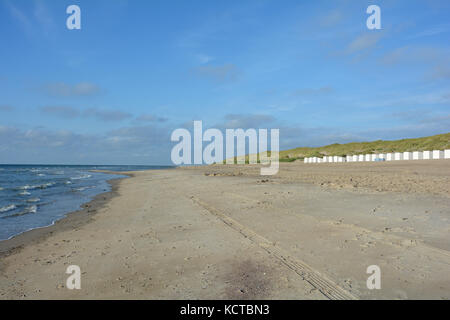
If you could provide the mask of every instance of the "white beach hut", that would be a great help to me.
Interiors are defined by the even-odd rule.
[[[372,154],[371,157],[371,161],[375,161],[376,157],[377,159],[377,154]]]
[[[394,160],[398,161],[399,160],[403,160],[403,154],[399,152],[395,152],[397,153],[394,153]]]
[[[360,162],[364,161],[364,155],[359,155],[358,158],[359,163]]]
[[[403,152],[403,160],[412,160],[412,153],[410,152]]]
[[[445,151],[444,149],[444,158],[446,159],[450,159],[450,149],[446,149]]]
[[[430,151],[423,151],[423,159],[426,160],[432,159],[432,152]]]
[[[386,154],[382,153],[381,153],[379,155],[378,153],[378,158],[381,159],[386,159]]]
[[[346,162],[352,162],[353,160],[353,156],[349,155],[347,155],[346,158]]]
[[[412,159],[415,160],[422,160],[423,158],[423,152],[419,151],[414,151],[412,154]]]
[[[358,155],[353,155],[352,158],[352,162],[357,162],[358,160]]]
[[[366,154],[364,160],[365,161],[371,161],[371,154]]]
[[[432,157],[434,159],[444,159],[444,151],[437,150],[433,150]]]

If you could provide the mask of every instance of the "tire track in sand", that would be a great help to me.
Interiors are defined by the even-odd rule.
[[[416,239],[408,237],[401,235],[387,234],[382,232],[372,230],[365,227],[353,224],[347,223],[341,223],[340,226],[346,226],[353,229],[357,232],[361,233],[362,232],[367,234],[373,237],[373,239],[384,244],[393,246],[412,247],[421,247],[425,249],[425,250],[429,250],[439,255],[443,255],[447,258],[450,258],[450,251],[425,243],[423,239]],[[226,194],[235,198],[242,199],[256,203],[260,203],[260,200],[238,194],[231,192],[226,192]],[[320,222],[325,223],[332,223],[336,221],[332,220],[322,220],[317,218],[316,216],[303,213],[296,213],[295,215],[307,216],[315,219]],[[293,215],[289,211],[285,211],[284,209],[277,207],[278,212],[283,212],[286,214]]]
[[[289,268],[302,277],[302,279],[306,281],[328,298],[332,300],[355,300],[359,298],[343,289],[334,282],[305,263],[289,255],[289,253],[255,232],[241,224],[214,207],[194,196],[190,196],[190,199],[197,205],[203,208],[229,226],[251,241],[276,258]]]

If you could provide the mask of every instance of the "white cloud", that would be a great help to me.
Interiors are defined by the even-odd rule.
[[[226,114],[222,122],[215,126],[218,128],[229,129],[235,129],[240,128],[244,129],[251,128],[266,128],[274,123],[276,119],[272,115],[256,114]]]
[[[198,76],[213,80],[217,82],[225,82],[234,81],[238,79],[240,72],[238,68],[233,64],[226,64],[222,65],[210,65],[200,66],[193,69],[194,73]]]
[[[45,85],[42,89],[48,94],[52,96],[59,97],[83,97],[98,95],[101,91],[100,87],[95,84],[87,82],[81,82],[74,84],[70,84],[62,82],[55,82],[57,83],[52,83]]]
[[[45,106],[40,108],[40,111],[45,114],[51,115],[64,118],[72,118],[77,117],[80,115],[80,111],[78,109],[68,106]]]
[[[331,11],[320,17],[319,18],[318,20],[321,27],[331,27],[335,26],[341,22],[344,18],[344,16],[341,10],[336,9]]]
[[[346,52],[350,54],[369,49],[373,48],[379,41],[382,37],[382,33],[380,32],[373,32],[367,33],[367,32],[362,34],[357,37],[347,46],[346,51]]]
[[[214,60],[214,58],[210,56],[203,54],[198,54],[197,53],[196,58],[199,62],[199,63],[204,64],[206,64]]]
[[[88,117],[93,117],[99,120],[108,122],[115,121],[121,121],[132,117],[133,116],[129,113],[116,110],[104,110],[93,108],[89,108],[83,112],[83,116]]]
[[[168,119],[164,117],[160,117],[152,114],[143,114],[136,118],[137,121],[142,122],[166,122]]]
[[[0,163],[57,163],[79,164],[90,163],[119,164],[170,164],[170,152],[171,148],[169,132],[168,128],[161,129],[153,126],[125,127],[99,134],[80,134],[65,130],[50,130],[43,128],[24,129],[6,126],[0,126]]]
[[[14,107],[13,107],[9,105],[0,105],[0,112],[10,112],[14,110]]]
[[[440,48],[428,47],[408,46],[404,46],[395,49],[383,55],[379,61],[380,63],[388,65],[404,63],[420,63],[431,64],[443,59],[447,56],[447,52]]]
[[[325,87],[313,88],[303,88],[295,90],[292,94],[295,96],[308,95],[326,95],[331,93],[334,92],[334,88],[333,88],[329,86],[323,86]]]
[[[132,117],[132,114],[124,112],[117,110],[99,109],[95,108],[90,108],[83,110],[68,106],[45,106],[38,109],[44,114],[55,116],[63,118],[70,118],[68,119],[83,117],[90,118],[94,118],[101,121],[109,122],[120,121],[128,119]]]
[[[54,27],[55,23],[50,13],[50,12],[45,4],[42,0],[35,0],[34,3],[35,3],[34,12],[33,11],[34,16],[39,23],[43,28],[47,30]]]
[[[22,27],[28,31],[32,30],[32,24],[30,20],[20,9],[15,6],[9,1],[4,2],[10,12],[11,15],[20,23]]]
[[[444,25],[440,25],[429,28],[420,32],[409,37],[407,38],[410,39],[415,39],[423,37],[428,37],[440,34],[449,32],[450,30],[450,25],[448,24],[442,24]]]
[[[12,1],[6,0],[4,2],[10,13],[13,18],[17,20],[26,33],[30,35],[36,35],[35,31],[38,29],[43,30],[46,32],[55,27],[55,22],[48,8],[42,0],[34,0],[34,8],[32,8],[28,14],[17,6],[13,5]],[[29,2],[27,4],[27,8],[31,7]]]
[[[448,63],[442,65],[441,64],[437,65],[429,72],[428,77],[429,79],[436,80],[440,80],[444,79],[446,80],[450,79],[450,67]],[[447,100],[450,100],[448,94],[447,96]]]

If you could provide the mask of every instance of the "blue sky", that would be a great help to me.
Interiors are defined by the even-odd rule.
[[[99,0],[80,1],[26,0],[0,0],[0,35],[2,42],[0,53],[0,163],[137,164],[170,164],[170,134],[177,127],[191,128],[193,120],[203,120],[204,127],[231,128],[279,128],[281,148],[384,139],[410,138],[450,132],[450,2],[445,0],[415,1],[366,1],[360,0],[322,1],[177,1]],[[66,8],[73,3],[81,7],[81,30],[68,30]],[[368,30],[366,9],[371,3],[381,7],[381,30]]]

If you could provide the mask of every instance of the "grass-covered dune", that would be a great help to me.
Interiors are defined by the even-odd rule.
[[[297,159],[302,159],[306,157],[339,156],[378,153],[386,153],[412,151],[439,150],[450,149],[450,133],[446,133],[432,136],[419,138],[388,141],[380,140],[369,142],[355,142],[344,144],[338,144],[338,143],[320,147],[301,147],[288,150],[280,151],[280,161],[293,161]]]
[[[340,156],[365,154],[380,153],[386,153],[411,151],[441,150],[450,149],[450,133],[436,135],[427,137],[410,139],[394,140],[390,141],[380,140],[369,142],[355,142],[344,144],[339,144],[337,143],[320,147],[302,147],[281,151],[280,152],[280,162],[291,162],[299,159],[302,160],[306,157]],[[249,163],[247,154],[245,157],[245,163]],[[237,157],[234,157],[234,161],[237,162]],[[257,157],[259,163],[259,154]],[[268,154],[270,155],[270,150]]]

